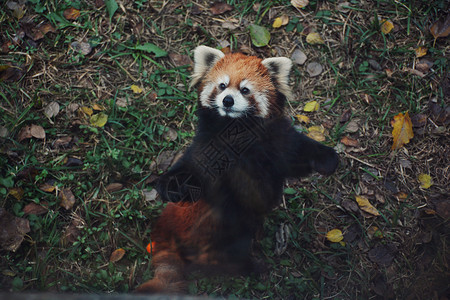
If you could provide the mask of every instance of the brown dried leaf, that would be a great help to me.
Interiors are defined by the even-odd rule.
[[[427,115],[423,114],[415,114],[411,116],[411,122],[413,127],[422,127],[426,125],[427,123]]]
[[[54,191],[56,187],[52,184],[54,183],[48,182],[46,182],[42,184],[39,187],[39,189],[45,192],[46,192],[50,193]]]
[[[16,66],[7,64],[5,65],[0,65],[0,82],[4,81],[7,82],[15,82],[19,80],[24,74],[25,73],[23,69],[19,66]]]
[[[447,37],[450,33],[450,13],[446,15],[445,21],[437,20],[437,22],[436,20],[430,28],[430,31],[433,36],[436,40],[438,38]]]
[[[121,248],[119,248],[112,252],[112,253],[109,260],[111,262],[116,262],[120,261],[123,257],[125,253],[125,250]]]
[[[24,141],[22,140],[30,138],[32,137],[31,132],[31,126],[29,125],[27,126],[25,126],[19,131],[18,136],[17,138],[19,142]]]
[[[59,112],[60,110],[60,105],[56,102],[54,101],[50,103],[44,108],[44,114],[49,118],[55,117]]]
[[[359,142],[355,139],[351,138],[347,136],[345,136],[341,139],[341,143],[342,143],[347,146],[353,147],[357,147],[359,146]]]
[[[192,60],[188,55],[184,55],[175,53],[170,53],[169,56],[173,63],[176,67],[188,65],[192,65]]]
[[[35,203],[28,203],[23,209],[24,214],[27,215],[33,214],[34,215],[40,215],[45,213],[49,210],[47,208],[42,206]]]
[[[63,14],[66,19],[69,20],[76,20],[80,15],[80,11],[77,9],[72,7],[67,9],[66,9]]]
[[[116,192],[122,189],[123,188],[123,184],[119,183],[112,183],[106,186],[106,191],[109,193]]]
[[[310,77],[315,77],[319,75],[323,72],[323,68],[321,64],[317,62],[311,62],[306,66],[306,70],[308,73]]]
[[[45,135],[45,131],[43,127],[39,125],[32,124],[30,130],[31,136],[40,139],[45,139],[46,133]]]
[[[69,188],[64,188],[66,189],[62,189],[60,193],[60,200],[61,198],[60,206],[61,206],[67,210],[71,209],[75,203],[75,197],[72,192]]]
[[[214,15],[219,15],[229,11],[233,10],[233,6],[230,5],[224,2],[219,1],[215,1],[210,8],[211,13]]]
[[[369,258],[371,261],[376,263],[381,266],[387,267],[391,264],[397,251],[397,249],[394,244],[389,244],[387,245],[378,245],[371,249],[368,254]]]
[[[15,216],[6,211],[2,208],[0,208],[0,248],[10,251],[14,252],[18,249],[24,238],[24,235],[30,231],[29,221],[27,219],[15,217]]]

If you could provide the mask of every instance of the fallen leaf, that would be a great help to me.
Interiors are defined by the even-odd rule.
[[[19,201],[23,198],[24,192],[24,190],[23,189],[19,187],[17,187],[9,189],[9,194],[15,198],[15,199]]]
[[[63,234],[60,240],[62,245],[65,246],[69,246],[71,245],[78,240],[80,233],[79,227],[83,227],[83,222],[82,220],[78,218],[74,218],[70,224],[66,229]]]
[[[42,126],[33,124],[30,126],[26,126],[28,127],[22,130],[25,130],[24,134],[26,138],[34,137],[40,139],[44,139],[46,135],[45,136],[45,131]],[[23,139],[24,136],[21,136],[21,133],[19,133],[19,141],[23,140],[24,138]]]
[[[65,188],[60,191],[60,200],[61,198],[60,206],[61,206],[67,210],[71,209],[75,203],[75,197],[72,192],[69,188]]]
[[[84,106],[80,108],[82,109],[81,110],[86,114],[89,116],[91,116],[93,114],[93,110],[91,108]]]
[[[422,173],[418,175],[418,180],[420,184],[420,187],[424,189],[428,189],[429,188],[433,185],[433,181],[431,176],[427,174]]]
[[[101,111],[105,110],[105,107],[103,106],[98,104],[94,104],[92,107],[92,109],[97,111]]]
[[[295,63],[299,65],[303,65],[306,62],[307,58],[306,54],[302,51],[298,49],[295,49],[291,57],[291,60]]]
[[[40,25],[36,28],[44,35],[45,35],[49,32],[56,33],[56,29],[50,24],[49,23],[45,23]]]
[[[80,53],[84,55],[88,55],[92,50],[92,46],[88,43],[84,42],[73,41],[70,45],[73,50]]]
[[[77,158],[71,157],[66,157],[63,162],[63,165],[66,167],[80,167],[84,165],[83,161]]]
[[[273,28],[280,28],[282,25],[282,21],[281,17],[277,17],[274,21],[272,25]]]
[[[108,119],[108,115],[102,112],[91,116],[90,120],[90,124],[97,127],[102,127],[107,123]]]
[[[315,45],[320,44],[324,44],[324,40],[322,38],[319,33],[315,32],[310,32],[306,37],[306,41],[308,44]]]
[[[406,202],[406,200],[408,196],[408,194],[404,192],[400,192],[402,191],[395,193],[394,195],[399,202]]]
[[[430,32],[436,40],[438,38],[447,37],[450,33],[450,13],[448,13],[445,19],[445,21],[438,20],[434,22],[432,26],[430,28]]]
[[[133,93],[138,94],[142,93],[143,91],[143,89],[136,85],[131,85],[131,87],[130,87],[133,92]]]
[[[157,189],[153,189],[149,191],[148,190],[144,190],[143,193],[144,193],[144,197],[145,201],[151,202],[152,201],[156,200],[156,199],[158,195],[157,191],[155,190]]]
[[[325,129],[323,126],[312,126],[308,128],[308,132],[307,136],[319,142],[325,141],[325,135],[324,137]]]
[[[285,14],[284,13],[281,17],[281,21],[282,21],[281,25],[284,26],[288,24],[289,22],[289,16]]]
[[[296,9],[300,9],[305,7],[309,4],[309,0],[291,0],[291,5],[295,7]]]
[[[375,216],[379,216],[380,215],[377,209],[370,203],[368,199],[362,196],[355,196],[355,199],[360,209],[370,214]]]
[[[392,262],[394,258],[395,253],[397,252],[397,248],[393,245],[391,244],[387,244],[389,245],[378,245],[371,249],[368,253],[369,259],[373,262],[385,267],[389,266]]]
[[[422,127],[426,125],[427,123],[427,115],[423,114],[415,114],[411,116],[411,122],[413,127]]]
[[[38,204],[34,203],[28,203],[23,209],[24,214],[27,215],[31,215],[29,214],[36,215],[40,215],[45,213],[49,210],[48,209]]]
[[[0,65],[0,82],[4,81],[7,82],[15,82],[20,80],[26,71],[19,66],[18,66],[6,64],[7,65]]]
[[[378,238],[383,238],[383,234],[382,233],[377,226],[370,226],[367,231],[368,236],[372,239],[373,237]]]
[[[58,103],[54,101],[53,101],[47,105],[44,109],[44,114],[49,118],[55,117],[59,112],[60,111],[60,107]]]
[[[380,27],[381,31],[383,34],[387,34],[391,32],[391,31],[394,27],[394,24],[389,20],[382,19],[378,22],[380,22]]]
[[[310,118],[307,116],[303,115],[299,115],[297,114],[296,116],[299,121],[299,122],[307,124],[310,122]]]
[[[42,184],[39,187],[39,189],[45,192],[51,193],[52,192],[56,189],[56,188],[53,183],[49,182],[46,182]]]
[[[307,112],[311,112],[318,111],[320,104],[316,101],[311,101],[306,103],[303,109],[303,111]]]
[[[177,131],[172,128],[167,128],[167,129],[163,134],[163,138],[168,141],[175,141],[177,139],[178,135]]]
[[[427,54],[427,50],[429,50],[425,47],[421,46],[415,49],[415,51],[416,57],[419,58],[425,56]]]
[[[329,241],[334,242],[339,242],[343,240],[343,234],[341,230],[339,229],[333,229],[328,232],[327,231],[326,237]]]
[[[125,254],[125,250],[121,248],[119,248],[112,252],[111,256],[110,257],[109,261],[115,263],[113,262],[117,262],[121,260]]]
[[[265,27],[254,24],[250,24],[248,28],[249,28],[251,40],[253,45],[256,47],[260,47],[267,46],[271,38],[270,33]]]
[[[407,111],[405,114],[401,113],[395,116],[391,123],[393,127],[392,135],[393,137],[393,144],[391,149],[394,150],[401,148],[404,144],[409,143],[410,139],[414,138],[414,134],[412,128],[412,122]]]
[[[80,11],[77,9],[72,7],[67,9],[63,12],[64,17],[68,20],[76,20],[80,15]]]
[[[192,60],[188,55],[184,55],[175,53],[170,53],[169,56],[173,63],[176,67],[190,65],[192,65]]]
[[[315,77],[321,74],[323,70],[323,68],[321,64],[317,62],[311,62],[306,66],[306,70],[308,73],[310,77]]]
[[[106,186],[106,191],[109,193],[116,192],[122,189],[123,188],[123,184],[119,183],[112,183]]]
[[[0,207],[0,248],[10,251],[14,252],[18,249],[24,238],[24,235],[30,231],[29,221],[27,219],[16,217]]]
[[[358,141],[347,136],[345,136],[341,139],[341,143],[342,143],[347,146],[352,147],[357,147],[359,146],[359,142]]]
[[[230,5],[224,2],[219,1],[215,1],[210,8],[211,13],[214,15],[219,15],[229,11],[233,10],[233,6]]]

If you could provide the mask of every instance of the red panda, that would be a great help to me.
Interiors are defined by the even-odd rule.
[[[282,111],[286,101],[292,97],[289,82],[289,75],[292,65],[288,58],[282,57],[262,59],[237,53],[225,55],[219,50],[200,45],[194,51],[194,69],[192,77],[192,86],[197,86],[199,95],[198,126],[193,142],[174,166],[158,180],[157,189],[163,201],[169,201],[152,230],[152,263],[155,270],[154,278],[138,287],[137,292],[179,293],[186,290],[185,274],[197,269],[216,269],[226,272],[251,272],[254,267],[250,254],[251,244],[256,232],[262,225],[265,215],[278,205],[282,196],[283,183],[286,178],[306,176],[314,171],[327,175],[333,174],[338,164],[338,157],[333,149],[311,139],[296,131]]]

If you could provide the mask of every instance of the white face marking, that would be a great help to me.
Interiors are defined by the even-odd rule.
[[[239,85],[239,90],[234,87],[229,87],[230,78],[228,75],[224,75],[215,82],[210,82],[205,85],[200,95],[200,101],[202,106],[210,108],[217,107],[218,113],[222,116],[227,116],[233,118],[238,118],[243,116],[253,108],[257,108],[257,115],[261,117],[267,117],[269,110],[269,102],[267,96],[264,92],[257,92],[253,84],[247,79],[242,80]],[[228,96],[233,99],[233,104],[227,108],[224,104],[224,98]],[[252,105],[247,98],[247,96],[253,96],[256,102],[256,107],[252,107]],[[211,96],[215,89],[217,93],[215,99],[211,99]]]

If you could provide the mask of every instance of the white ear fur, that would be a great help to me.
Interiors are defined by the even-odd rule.
[[[289,74],[292,66],[292,62],[289,58],[283,57],[276,57],[272,58],[263,59],[262,63],[268,70],[273,79],[275,79],[278,89],[281,93],[285,95],[288,100],[292,97],[291,93],[291,89],[289,85]]]
[[[226,55],[221,51],[210,47],[204,46],[197,46],[194,51],[194,70],[192,75],[191,86],[193,86],[198,83],[201,79],[215,64],[219,60]]]

